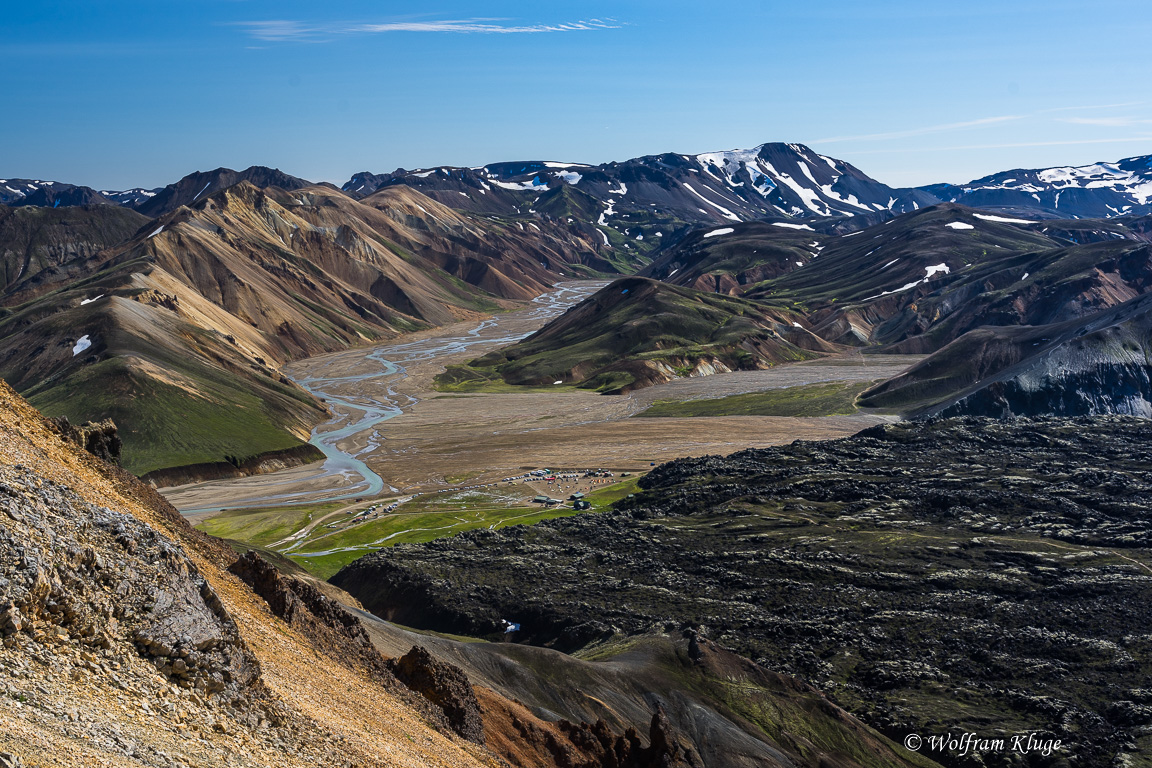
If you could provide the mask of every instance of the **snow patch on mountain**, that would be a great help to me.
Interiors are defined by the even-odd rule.
[[[615,214],[615,200],[610,198],[606,201],[607,207],[600,215],[597,222],[598,226],[608,226],[606,217]]]
[[[709,200],[687,183],[683,183],[683,186],[707,204],[719,211],[724,217],[737,222],[742,221],[740,217],[735,214],[731,211]]]
[[[950,274],[950,269],[946,264],[942,263],[926,267],[926,276],[916,281],[908,283],[899,288],[865,298],[864,301],[868,301],[888,295],[903,292],[909,290],[929,281],[937,273]]]
[[[540,176],[535,176],[530,182],[506,182],[493,179],[490,181],[494,184],[508,190],[521,191],[529,190],[540,191],[547,188],[547,184],[540,180]]]
[[[990,215],[980,214],[978,213],[973,215],[977,218],[987,221],[1003,223],[1026,224],[1033,224],[1038,222],[1031,220],[1012,218]]]

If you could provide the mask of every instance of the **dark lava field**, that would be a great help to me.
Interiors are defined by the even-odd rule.
[[[1152,747],[1152,421],[1114,416],[1079,419],[949,419],[876,426],[849,438],[670,462],[642,479],[643,492],[620,502],[612,511],[386,549],[356,561],[332,578],[379,616],[426,629],[499,637],[506,620],[523,625],[515,640],[573,652],[611,636],[695,631],[768,667],[810,681],[843,706],[890,736],[974,733],[985,739],[1034,733],[1063,741],[1050,755],[993,752],[978,757],[931,753],[948,765],[1142,766]]]

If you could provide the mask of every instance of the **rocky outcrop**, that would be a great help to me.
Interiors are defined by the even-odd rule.
[[[584,722],[577,724],[564,719],[552,722],[540,718],[519,702],[500,698],[487,689],[479,688],[478,692],[490,737],[489,747],[515,768],[701,768],[705,765],[749,766],[753,763],[738,758],[732,762],[718,761],[707,764],[693,748],[683,746],[662,708],[658,706],[647,729],[648,747],[637,728],[629,727],[622,733],[601,719],[591,724]],[[774,761],[755,763],[771,768],[789,764],[786,759],[782,764]]]
[[[229,571],[238,576],[266,601],[274,614],[293,626],[304,627],[314,624],[324,627],[355,646],[371,648],[371,641],[359,620],[344,607],[329,598],[313,585],[300,580],[283,576],[276,567],[266,561],[256,551],[248,551],[229,567]]]
[[[451,731],[472,742],[484,745],[484,732],[475,695],[465,673],[453,665],[434,659],[422,648],[415,648],[400,660],[385,659],[375,647],[360,620],[346,608],[328,597],[310,583],[284,575],[254,551],[248,551],[229,567],[229,571],[238,576],[266,601],[272,613],[303,633],[317,650],[343,663],[360,669],[422,714],[435,727],[443,731]]]
[[[122,446],[116,425],[110,418],[99,422],[86,422],[78,426],[73,426],[65,415],[49,420],[62,436],[97,457],[111,464],[119,464]]]
[[[424,647],[416,646],[403,657],[389,662],[389,667],[396,677],[408,687],[441,709],[453,730],[462,737],[479,744],[485,744],[483,724],[478,700],[465,673],[457,667],[436,659]]]
[[[576,725],[563,720],[558,723],[559,728],[578,749],[590,758],[575,764],[574,768],[701,768],[703,764],[693,750],[687,749],[681,745],[663,709],[657,709],[653,716],[648,734],[649,746],[643,747],[640,736],[635,729],[630,728],[622,735],[617,735],[601,720],[592,725],[585,723]]]
[[[491,767],[494,761],[478,747],[436,732],[431,704],[404,688],[383,668],[378,679],[364,673],[353,652],[322,654],[308,633],[278,622],[247,586],[224,570],[238,558],[228,546],[197,531],[153,490],[125,471],[80,450],[0,381],[0,750],[28,765],[177,767],[227,765],[269,768],[287,765],[425,765],[436,768]],[[344,649],[362,647],[334,631],[330,637]],[[411,706],[422,702],[428,716]]]
[[[244,646],[236,626],[211,588],[179,548],[134,518],[85,503],[68,489],[42,480],[26,470],[0,466],[0,508],[7,515],[0,526],[0,629],[7,645],[46,644],[100,650],[132,646],[177,686],[210,695],[245,696],[259,676],[259,665]]]

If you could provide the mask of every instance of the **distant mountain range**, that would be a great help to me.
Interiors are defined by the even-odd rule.
[[[0,179],[0,311],[0,374],[42,409],[74,420],[111,417],[121,424],[127,466],[139,473],[296,449],[325,407],[279,375],[279,366],[290,360],[487,312],[539,294],[561,278],[632,274],[519,344],[445,374],[444,385],[466,389],[497,378],[517,385],[562,382],[619,393],[681,376],[765,366],[854,347],[946,356],[863,398],[866,403],[907,413],[1026,410],[1037,398],[975,396],[982,381],[1005,376],[1049,348],[1044,340],[1022,346],[1013,330],[972,347],[978,328],[1060,325],[1043,339],[1082,335],[1061,325],[1128,302],[1152,289],[1152,171],[1148,157],[1086,167],[1004,172],[963,186],[892,189],[848,164],[796,144],[766,144],[751,150],[688,155],[664,154],[596,166],[540,161],[357,175],[340,189],[259,166],[194,173],[162,189],[113,192],[42,180]],[[945,382],[933,373],[959,351],[980,365]],[[1084,408],[1140,409],[1133,396],[1117,393]],[[1091,365],[1110,365],[1109,344],[1099,343]],[[1138,396],[1152,403],[1152,386],[1134,372]],[[221,404],[244,418],[217,419]],[[1025,376],[1016,382],[1030,393],[1039,386]]]
[[[502,162],[474,168],[445,166],[385,173],[359,172],[341,187],[348,194],[362,198],[386,186],[407,185],[450,207],[479,213],[510,214],[535,211],[592,222],[602,229],[613,229],[632,240],[665,236],[686,224],[764,219],[851,216],[880,212],[902,213],[944,202],[1059,219],[1102,218],[1152,213],[1152,155],[1082,166],[1008,170],[960,185],[942,183],[913,188],[895,188],[878,181],[847,162],[819,154],[804,145],[792,143],[766,143],[754,148],[687,155],[668,153],[597,165],[546,161]],[[273,169],[256,166],[239,172],[224,168],[192,174],[161,189],[101,190],[59,182],[22,179],[0,179],[0,204],[54,207],[114,203],[154,217],[243,180],[259,187],[301,188],[313,183]]]
[[[495,378],[514,384],[541,384],[553,379],[604,392],[624,392],[682,376],[744,368],[761,368],[814,353],[850,350],[932,355],[918,367],[862,396],[861,405],[912,414],[941,412],[1018,415],[1118,412],[1152,415],[1152,367],[1143,362],[1146,344],[1139,341],[1144,303],[1116,315],[1105,315],[1152,292],[1152,216],[1070,221],[1019,219],[943,202],[856,231],[840,232],[843,220],[753,222],[696,230],[665,250],[636,277],[622,278],[524,341],[444,373],[443,384],[460,389]],[[1110,340],[1121,322],[1128,346]],[[999,382],[996,390],[977,396],[976,391]],[[724,303],[717,294],[741,301]],[[996,394],[1014,387],[1022,393]],[[1015,384],[1002,383],[1010,372]]]
[[[957,202],[967,206],[1042,214],[1049,218],[1108,218],[1152,213],[1152,155],[1124,159],[1114,163],[1101,163],[1076,167],[1058,167],[1034,170],[1020,169],[998,173],[961,185],[938,184],[920,188],[942,201]]]

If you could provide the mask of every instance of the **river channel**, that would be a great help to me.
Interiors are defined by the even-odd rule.
[[[394,342],[380,346],[315,357],[286,366],[283,372],[297,384],[326,402],[335,418],[313,429],[309,442],[325,454],[324,465],[254,477],[199,485],[216,487],[216,504],[188,506],[172,499],[185,515],[208,513],[236,507],[255,508],[313,504],[374,497],[395,490],[360,458],[379,448],[381,439],[375,427],[399,416],[417,400],[410,395],[397,392],[397,383],[408,376],[409,366],[443,358],[473,357],[522,339],[608,283],[601,281],[577,281],[557,284],[552,291],[533,300],[528,308],[490,317],[461,333],[458,326],[444,334]],[[219,490],[235,488],[235,499],[221,505]],[[179,489],[181,498],[195,498],[187,486]]]

